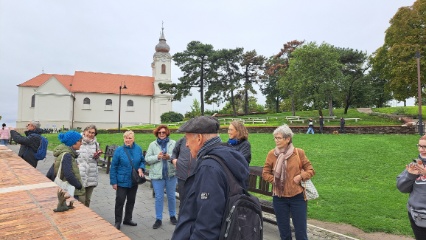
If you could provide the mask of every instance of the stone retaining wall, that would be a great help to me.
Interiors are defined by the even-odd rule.
[[[349,126],[345,128],[346,133],[355,134],[417,134],[417,128],[414,126]],[[277,127],[247,127],[249,133],[272,133]],[[323,128],[325,134],[331,134],[335,131],[339,131],[339,126],[326,126]],[[308,127],[296,126],[290,126],[294,133],[306,133]],[[152,130],[132,130],[136,133],[147,133],[152,134]],[[227,127],[221,127],[219,132],[225,134],[227,133]],[[117,130],[107,130],[107,132],[112,133],[117,133]],[[314,127],[315,133],[319,133],[319,127]],[[171,129],[171,133],[175,133],[177,129]]]

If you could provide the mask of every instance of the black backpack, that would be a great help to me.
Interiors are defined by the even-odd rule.
[[[230,239],[231,240],[252,240],[263,239],[263,221],[261,205],[257,197],[251,195],[237,182],[234,176],[229,169],[222,158],[214,155],[207,155],[202,158],[210,158],[220,163],[226,174],[229,188],[228,189],[228,197],[225,210],[222,221],[221,227],[220,240]]]

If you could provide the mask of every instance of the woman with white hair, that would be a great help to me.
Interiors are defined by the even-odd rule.
[[[315,173],[313,167],[302,149],[294,147],[292,141],[293,133],[288,125],[283,125],[274,130],[273,134],[276,147],[268,152],[263,169],[262,178],[273,184],[273,207],[276,214],[277,223],[279,230],[281,239],[291,239],[290,216],[291,216],[295,232],[296,239],[307,239],[307,201],[300,181],[310,179]]]

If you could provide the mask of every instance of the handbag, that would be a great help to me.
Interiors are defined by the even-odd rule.
[[[58,172],[54,180],[54,181],[63,191],[68,192],[68,193],[70,196],[74,196],[75,188],[74,186],[70,184],[66,181],[61,180],[60,175],[61,177],[61,171],[63,158],[65,154],[63,154],[61,159],[59,167]]]
[[[132,183],[135,184],[142,184],[146,182],[146,180],[145,176],[141,177],[140,176],[138,172],[133,166],[133,162],[131,157],[127,150],[124,147],[124,151],[125,151],[128,158],[132,167]]]
[[[308,200],[313,200],[318,198],[319,196],[319,194],[311,179],[307,179],[309,180],[302,180],[301,183],[302,188],[303,186],[305,198]],[[298,149],[296,149],[298,160],[299,158],[299,165],[301,170],[303,171],[302,166],[302,164],[298,153]]]
[[[302,181],[301,182],[302,187],[304,188],[304,192],[307,200],[310,200],[317,199],[319,196],[318,192],[313,183],[309,178],[308,180]]]
[[[409,208],[410,210],[411,216],[415,223],[418,227],[426,228],[426,211],[424,210],[418,210],[412,209],[414,208],[410,206]]]

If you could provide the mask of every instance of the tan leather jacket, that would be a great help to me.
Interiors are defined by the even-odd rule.
[[[304,191],[300,184],[296,184],[293,180],[294,177],[300,174],[303,180],[310,179],[315,173],[315,172],[310,162],[307,158],[304,151],[298,148],[295,148],[294,152],[287,161],[287,178],[284,184],[284,197],[292,197],[297,195]],[[269,182],[273,184],[274,178],[273,169],[277,162],[277,157],[274,153],[274,148],[268,152],[265,163],[263,168],[262,177],[264,180]],[[304,171],[301,171],[301,165]],[[300,156],[300,161],[298,160]]]

